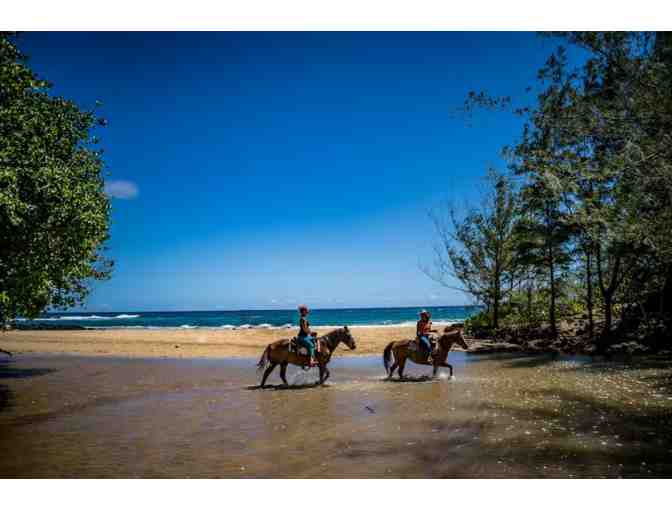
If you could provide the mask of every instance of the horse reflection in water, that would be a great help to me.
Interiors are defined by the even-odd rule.
[[[428,353],[420,349],[415,339],[410,339],[392,342],[387,345],[383,354],[383,363],[389,379],[393,376],[394,371],[398,369],[399,379],[404,379],[404,370],[406,362],[409,359],[415,363],[422,365],[433,366],[433,372],[432,376],[435,378],[440,367],[444,367],[449,368],[451,378],[453,374],[453,366],[447,363],[448,354],[452,347],[456,344],[465,349],[469,347],[462,333],[463,326],[459,323],[445,328],[443,333],[437,340],[437,349],[431,361],[428,360]],[[394,357],[394,361],[390,367],[391,358]]]
[[[264,351],[257,365],[258,370],[265,370],[259,387],[264,388],[267,379],[277,365],[280,365],[280,376],[284,384],[288,386],[286,372],[288,364],[305,367],[309,362],[309,356],[295,352],[290,349],[290,339],[282,339],[268,345]],[[319,369],[319,381],[317,385],[321,385],[331,376],[327,366],[335,349],[342,342],[352,350],[356,348],[355,340],[348,327],[344,326],[316,339],[315,341],[317,350],[315,354]]]

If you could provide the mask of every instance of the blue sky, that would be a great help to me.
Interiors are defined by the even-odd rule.
[[[490,164],[503,169],[499,150],[518,136],[521,121],[508,114],[477,114],[472,126],[452,113],[472,88],[520,98],[556,42],[528,33],[252,33],[77,33],[24,33],[18,41],[37,73],[54,83],[54,92],[90,108],[98,98],[104,103],[101,112],[110,124],[100,133],[114,198],[109,255],[117,262],[112,280],[96,284],[87,306],[88,310],[151,310],[289,308],[304,301],[315,307],[456,305],[470,302],[463,294],[437,285],[419,271],[419,264],[432,261],[433,229],[426,212],[446,198],[474,204],[483,188],[483,175]]]

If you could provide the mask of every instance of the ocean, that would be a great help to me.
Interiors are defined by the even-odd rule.
[[[298,323],[298,312],[294,310],[239,310],[235,311],[124,312],[66,313],[48,313],[34,320],[18,319],[17,325],[22,328],[41,327],[108,329],[113,328],[209,328],[237,329],[258,328],[282,328],[295,327]],[[414,325],[421,307],[399,307],[397,308],[364,308],[318,309],[311,310],[309,318],[311,325],[316,326],[328,325],[377,326]],[[425,308],[432,313],[433,322],[459,322],[478,312],[481,308],[477,306],[437,306]]]

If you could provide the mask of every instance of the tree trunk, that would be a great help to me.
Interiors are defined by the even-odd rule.
[[[612,293],[608,292],[603,295],[605,307],[605,321],[603,330],[602,334],[605,342],[610,338],[611,334],[611,330],[613,319],[613,298]]]
[[[549,268],[550,296],[549,318],[551,330],[551,334],[553,338],[557,338],[556,303],[556,290],[554,256],[552,247],[549,242],[548,246]]]
[[[586,303],[588,315],[588,329],[590,338],[594,337],[593,295],[592,268],[592,256],[590,248],[588,246],[585,250],[586,258],[586,288],[587,290]]]
[[[532,286],[531,282],[530,282],[527,287],[527,308],[528,326],[531,325],[533,312],[532,311]]]
[[[661,292],[660,301],[659,314],[668,316],[672,315],[672,265],[670,265],[667,272],[666,277],[665,283]]]
[[[496,272],[495,277],[494,285],[493,308],[493,326],[495,329],[499,328],[500,302],[501,300],[500,277]]]
[[[613,274],[609,286],[606,286],[602,264],[601,246],[598,245],[595,252],[596,260],[596,264],[599,286],[604,303],[605,311],[605,321],[598,344],[599,351],[604,353],[609,345],[611,340],[611,330],[613,319],[613,298],[616,287],[615,281],[615,277],[618,272],[620,265],[620,258],[617,259],[612,270]]]

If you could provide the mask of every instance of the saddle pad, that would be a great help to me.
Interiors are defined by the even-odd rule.
[[[300,346],[296,343],[296,338],[294,338],[290,340],[289,348],[290,352],[293,352],[299,355],[303,355],[307,356],[308,355],[308,351],[306,347]]]
[[[408,350],[411,351],[420,351],[422,350],[418,340],[413,340],[415,341],[410,342],[408,346]],[[430,340],[430,344],[432,349],[435,349],[436,345],[436,341]]]

